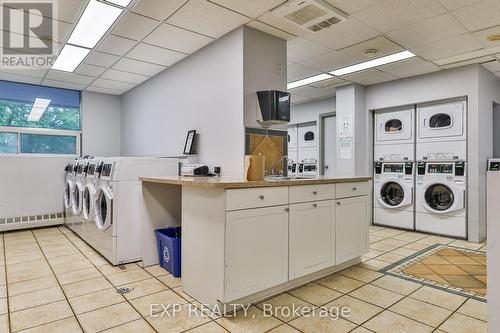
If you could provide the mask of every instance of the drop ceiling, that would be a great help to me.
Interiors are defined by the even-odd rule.
[[[432,72],[471,63],[481,63],[486,68],[500,77],[500,41],[488,42],[487,37],[493,34],[500,34],[500,0],[323,0],[349,15],[347,20],[315,33],[302,31],[269,13],[272,9],[287,1],[279,0],[133,0],[114,26],[92,51],[74,73],[66,73],[53,70],[35,69],[20,71],[0,70],[0,79],[120,95],[154,76],[225,34],[243,24],[288,40],[288,82],[294,81],[407,49],[418,57],[290,90],[293,102],[298,103],[333,96],[337,87],[353,82],[369,85]],[[57,40],[53,44],[60,50],[89,0],[59,0]],[[375,55],[366,55],[365,50],[376,50]]]

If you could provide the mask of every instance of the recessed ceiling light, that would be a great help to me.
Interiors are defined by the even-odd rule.
[[[79,47],[66,44],[62,50],[56,60],[52,66],[52,69],[64,71],[69,72],[73,72],[77,68],[79,64],[83,61],[90,51],[89,49]]]
[[[32,108],[28,117],[28,121],[35,122],[39,121],[42,116],[48,107],[51,101],[50,99],[36,98]]]
[[[95,0],[90,0],[71,35],[67,43],[88,48],[93,48],[101,39],[113,24],[123,11],[123,9]]]
[[[302,86],[321,81],[328,79],[333,78],[333,76],[328,74],[321,74],[303,79],[289,83],[287,85],[287,89],[293,89]]]
[[[415,55],[409,51],[406,50],[401,52],[379,58],[368,61],[350,66],[349,66],[332,71],[329,73],[336,76],[340,76],[352,73],[379,66],[403,60],[410,58],[415,57]]]
[[[107,2],[115,4],[122,7],[126,7],[130,4],[131,0],[104,0]]]

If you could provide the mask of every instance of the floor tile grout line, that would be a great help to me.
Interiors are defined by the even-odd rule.
[[[51,265],[49,264],[50,269],[51,269],[60,288],[71,311],[72,312],[74,317],[82,331],[83,332],[85,332],[73,308],[70,303],[68,298],[62,287],[58,278],[53,270]],[[48,260],[44,252],[43,253],[43,249],[38,242],[38,240],[35,233],[32,232],[38,245],[42,251],[42,253],[48,264]],[[37,325],[40,326],[42,325]]]
[[[5,233],[2,233],[2,238],[3,256],[5,263],[4,267],[5,281],[6,294],[7,310],[8,326],[9,332],[12,332],[10,309],[9,288],[7,272],[6,250],[5,237]]]

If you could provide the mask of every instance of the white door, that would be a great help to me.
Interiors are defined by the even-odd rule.
[[[296,149],[297,147],[297,126],[295,125],[288,128],[288,149]]]
[[[419,121],[419,139],[429,139],[436,138],[447,139],[460,138],[465,135],[464,120],[466,109],[466,102],[464,101],[449,103],[425,106],[422,106],[417,109]]]
[[[294,279],[320,270],[335,265],[335,254],[331,252],[334,248],[335,232],[334,217],[334,204],[332,200],[299,204],[290,205],[289,228],[289,279]]]
[[[226,214],[226,249],[225,292],[224,301],[229,302],[255,293],[288,281],[288,218],[287,205],[267,208],[253,209],[230,212]]]
[[[95,224],[98,230],[104,231],[108,229],[112,225],[113,205],[113,197],[111,192],[109,188],[103,186],[98,189],[96,193],[95,202]]]
[[[368,196],[356,197],[338,200],[336,201],[335,214],[336,236],[336,265],[338,265],[362,255],[368,252]]]
[[[414,136],[414,108],[398,111],[381,111],[375,113],[375,144],[394,144],[396,140],[399,143],[412,143]]]
[[[310,148],[317,147],[318,143],[317,136],[317,128],[316,124],[312,125],[299,125],[298,130],[298,141],[299,153],[300,155],[300,150],[304,148]]]
[[[329,177],[333,175],[335,169],[336,159],[336,146],[337,148],[336,139],[336,116],[329,117],[323,118],[323,159],[324,157],[323,164],[324,172],[325,176]]]

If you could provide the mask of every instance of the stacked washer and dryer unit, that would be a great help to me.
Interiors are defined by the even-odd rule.
[[[375,140],[374,223],[376,224],[463,238],[467,238],[467,183],[466,178],[467,156],[467,131],[466,127],[467,103],[465,99],[459,99],[394,110],[375,112]]]
[[[142,227],[141,223],[142,205],[142,184],[138,177],[175,176],[179,174],[180,159],[171,158],[138,158],[117,157],[115,158],[98,158],[78,160],[74,162],[75,173],[68,174],[65,190],[65,204],[66,202],[66,187],[71,194],[71,208],[67,210],[66,224],[85,241],[114,265],[142,260]]]

